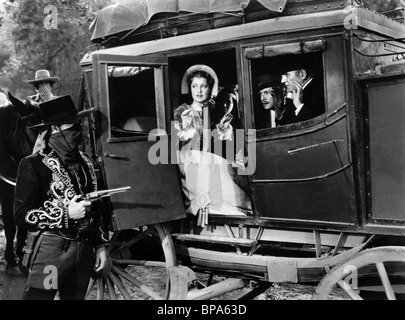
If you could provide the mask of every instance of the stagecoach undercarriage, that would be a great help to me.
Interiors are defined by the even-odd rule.
[[[385,298],[392,300],[402,296],[404,288],[404,279],[405,248],[396,246],[384,246],[367,249],[373,242],[374,236],[364,236],[364,241],[350,248],[344,246],[349,234],[340,233],[334,246],[325,246],[320,242],[321,232],[313,230],[313,245],[293,246],[288,244],[236,238],[231,236],[225,237],[172,233],[165,224],[160,223],[151,226],[115,232],[111,240],[110,253],[112,264],[110,271],[102,277],[92,279],[88,292],[88,299],[119,299],[132,300],[134,295],[146,300],[205,300],[215,298],[237,289],[245,289],[239,299],[248,297],[252,299],[264,291],[273,283],[287,282],[294,283],[319,282],[312,299],[327,299],[338,288],[343,299],[364,299],[362,292],[378,292]],[[214,276],[219,276],[219,280],[213,282]],[[259,250],[262,246],[267,248],[263,251]],[[247,288],[252,291],[246,293]]]

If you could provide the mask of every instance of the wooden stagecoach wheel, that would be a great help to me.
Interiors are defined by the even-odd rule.
[[[396,296],[389,278],[385,263],[405,263],[405,247],[395,246],[385,246],[365,250],[357,254],[353,257],[335,266],[321,281],[318,285],[312,299],[317,300],[327,300],[329,296],[334,289],[336,285],[342,288],[352,300],[363,300],[363,299],[353,285],[356,281],[357,272],[363,268],[370,267],[376,269],[382,285],[384,289],[387,299],[391,300],[395,300]]]
[[[162,224],[155,224],[155,225],[144,227],[138,229],[130,230],[130,237],[128,237],[128,230],[118,231],[111,237],[109,252],[112,259],[112,263],[110,271],[105,275],[96,279],[91,279],[87,295],[87,299],[95,299],[100,300],[107,298],[114,300],[120,299],[131,300],[135,299],[144,300],[157,300],[168,299],[170,292],[170,284],[167,269],[177,265],[177,261],[173,243],[167,227]]]

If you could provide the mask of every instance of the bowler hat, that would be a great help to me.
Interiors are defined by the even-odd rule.
[[[46,82],[55,83],[59,83],[60,79],[59,77],[52,77],[50,76],[50,72],[47,70],[37,70],[35,74],[35,79],[31,80],[28,80],[27,83],[35,85],[36,84],[40,82]]]
[[[30,127],[31,128],[45,127],[46,126],[68,124],[73,123],[82,119],[90,114],[95,108],[86,109],[78,112],[70,95],[65,95],[40,103],[39,106],[43,118],[43,122],[34,126]]]
[[[282,86],[281,79],[281,74],[277,73],[271,73],[273,74],[269,74],[259,75],[258,80],[259,84],[258,85],[258,90],[260,91],[264,89],[269,87]]]
[[[201,64],[197,64],[188,68],[184,74],[182,79],[181,86],[181,94],[185,94],[189,93],[190,88],[187,82],[188,77],[194,72],[199,71],[203,71],[211,75],[214,80],[214,84],[211,92],[212,96],[217,96],[218,92],[218,79],[217,75],[214,70],[210,67],[206,65]]]

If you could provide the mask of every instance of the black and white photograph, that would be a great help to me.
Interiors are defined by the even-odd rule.
[[[143,313],[151,317],[197,318],[220,316],[247,318],[272,306],[272,301],[323,300],[405,300],[405,0],[0,0],[0,300],[137,300]]]

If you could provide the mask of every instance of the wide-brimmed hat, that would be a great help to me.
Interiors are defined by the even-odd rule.
[[[31,80],[28,80],[27,83],[35,85],[37,83],[42,82],[59,83],[60,79],[59,77],[52,77],[50,76],[50,72],[47,70],[37,70],[35,74],[35,79]]]
[[[214,84],[212,90],[211,95],[215,97],[218,93],[218,79],[217,75],[214,70],[210,67],[206,65],[201,64],[197,64],[192,66],[187,69],[183,76],[181,84],[181,93],[184,94],[188,94],[190,89],[187,80],[188,78],[193,72],[198,71],[203,71],[211,75],[214,80]]]
[[[70,124],[81,120],[90,114],[94,109],[94,108],[78,111],[70,95],[64,95],[39,104],[39,107],[43,118],[43,122],[29,128],[36,128],[54,125]]]

